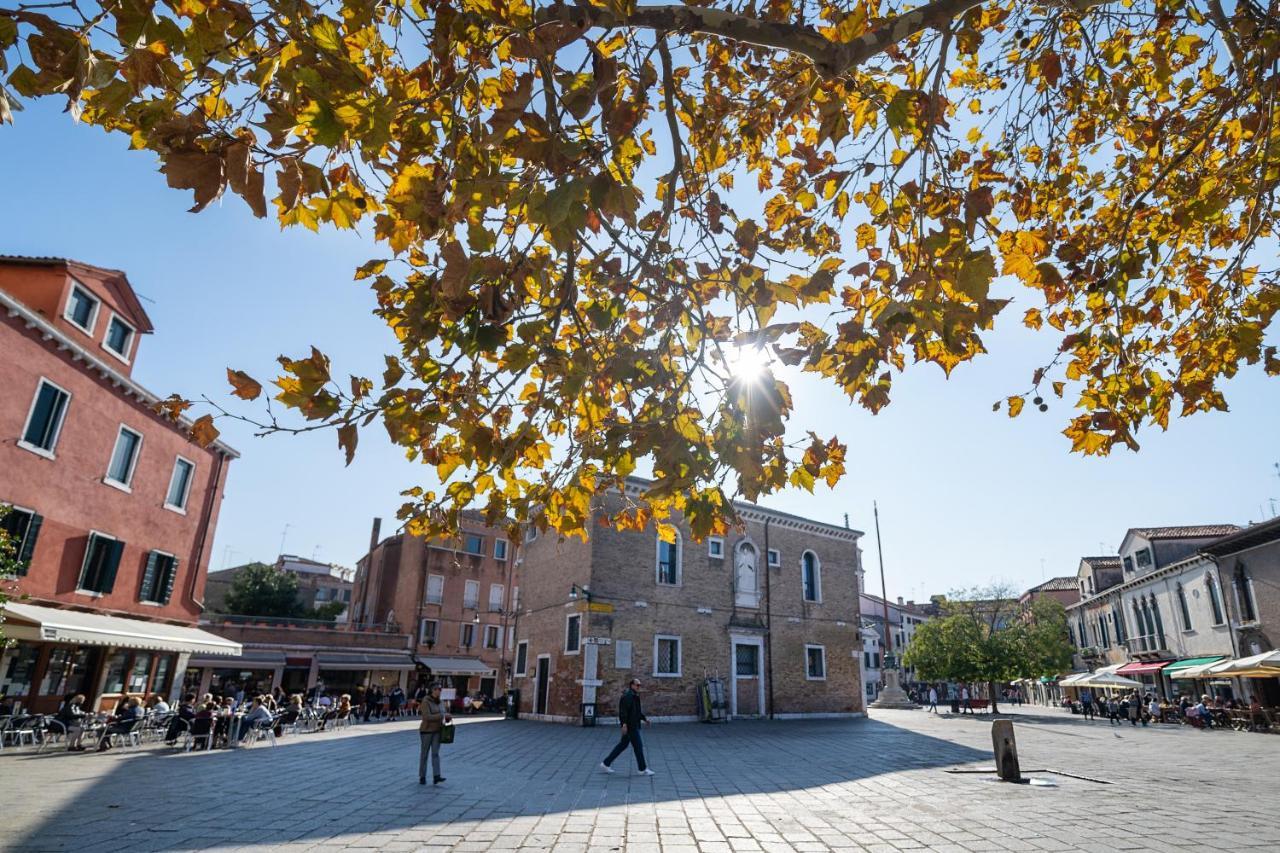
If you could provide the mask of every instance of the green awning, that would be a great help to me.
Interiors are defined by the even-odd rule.
[[[1164,674],[1173,679],[1180,678],[1179,671],[1217,662],[1222,660],[1226,657],[1224,655],[1201,657],[1179,660],[1167,665],[1163,670]]]

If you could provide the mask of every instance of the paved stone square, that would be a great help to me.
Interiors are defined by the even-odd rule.
[[[611,776],[595,768],[618,734],[614,727],[587,729],[522,721],[463,720],[454,745],[443,748],[445,785],[420,787],[416,779],[416,732],[410,723],[369,724],[344,732],[308,735],[246,750],[181,754],[162,748],[75,755],[7,750],[0,754],[0,848],[25,851],[272,850],[531,850],[678,853],[709,851],[931,850],[936,851],[1067,850],[1280,849],[1280,823],[1273,818],[1280,793],[1280,736],[1086,723],[1052,709],[1014,713],[1023,768],[1060,770],[1111,784],[1046,773],[1029,774],[1056,786],[1005,785],[978,774],[948,774],[944,769],[991,767],[989,719],[904,711],[875,713],[871,719],[660,725],[644,731],[654,778],[636,776],[630,754],[619,759]]]

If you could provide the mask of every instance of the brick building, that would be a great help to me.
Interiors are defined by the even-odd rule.
[[[157,397],[131,379],[141,337],[153,328],[124,273],[62,259],[0,257],[0,359],[7,376],[0,400],[0,502],[13,508],[3,522],[18,543],[24,570],[16,582],[18,596],[4,610],[6,636],[18,642],[0,654],[0,690],[37,711],[54,710],[63,694],[83,691],[94,705],[108,704],[122,691],[172,692],[190,654],[237,655],[240,647],[196,628],[209,554],[229,464],[238,454],[218,441],[204,449],[187,439],[184,428],[154,413]]]
[[[351,621],[354,628],[400,631],[413,635],[413,654],[431,670],[431,677],[446,680],[459,696],[482,694],[492,698],[505,692],[500,672],[509,671],[514,629],[513,602],[520,591],[514,578],[515,550],[503,531],[486,526],[478,515],[464,514],[456,540],[430,540],[402,533],[378,540],[379,522],[375,520],[371,551],[358,561],[352,598]]]
[[[696,691],[706,677],[718,676],[724,683],[730,714],[739,717],[855,714],[863,711],[862,642],[859,614],[859,532],[739,502],[736,506],[745,529],[697,543],[681,521],[676,543],[662,542],[653,526],[642,532],[618,531],[607,525],[591,525],[587,541],[527,533],[519,564],[521,594],[512,686],[521,691],[521,712],[543,720],[578,721],[583,702],[597,702],[600,718],[615,716],[617,698],[633,675],[643,679],[646,713],[655,719],[694,719],[700,712]],[[623,506],[624,496],[611,492],[597,499],[597,517],[612,515]],[[639,501],[648,482],[632,478],[626,499]]]
[[[340,601],[346,608],[334,618],[336,622],[344,622],[348,620],[353,586],[354,569],[336,564],[326,563],[289,554],[281,554],[274,563],[276,570],[293,574],[298,580],[297,602],[302,608],[313,609]],[[227,597],[237,577],[247,568],[247,564],[208,573],[205,594],[206,610],[225,614]]]

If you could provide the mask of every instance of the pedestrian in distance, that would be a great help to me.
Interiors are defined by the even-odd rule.
[[[420,784],[426,785],[425,773],[429,755],[431,760],[433,773],[433,784],[440,784],[446,780],[442,775],[439,754],[443,729],[453,721],[441,702],[441,686],[437,684],[432,686],[421,702],[419,709],[421,720],[419,729],[420,749],[418,774]]]
[[[1108,717],[1112,726],[1120,724],[1121,706],[1114,697],[1110,697],[1107,703]]]
[[[937,705],[938,697],[936,687],[932,686],[928,690],[929,711],[930,711],[936,714],[938,712]]]
[[[1132,727],[1136,727],[1141,716],[1141,702],[1136,690],[1129,698],[1127,707],[1128,717]]]
[[[975,714],[972,704],[970,692],[967,686],[963,686],[961,689],[961,714],[965,713],[966,711],[971,715]]]
[[[641,726],[649,721],[643,712],[642,704],[638,692],[641,685],[639,678],[633,678],[619,701],[618,714],[621,725],[621,737],[618,743],[600,765],[602,772],[613,773],[611,763],[630,745],[634,752],[637,768],[640,775],[651,776],[656,774],[646,765],[640,733]]]

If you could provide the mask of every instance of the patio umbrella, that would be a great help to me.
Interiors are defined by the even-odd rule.
[[[1245,671],[1276,669],[1275,675],[1280,678],[1280,651],[1273,650],[1244,658],[1220,662],[1211,667],[1211,674],[1223,676],[1236,676]],[[1257,677],[1270,677],[1268,676],[1253,676]]]
[[[1098,688],[1140,688],[1144,686],[1141,682],[1118,675],[1112,672],[1102,672],[1075,683],[1080,686],[1086,686]]]

